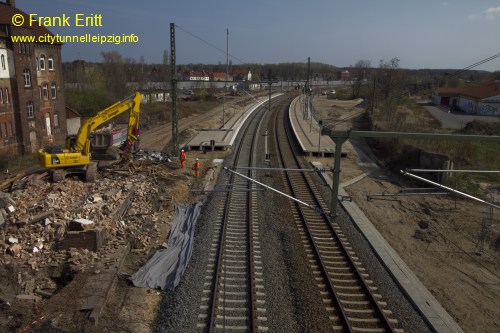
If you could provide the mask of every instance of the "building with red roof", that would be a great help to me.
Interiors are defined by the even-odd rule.
[[[459,88],[443,87],[437,89],[433,97],[433,104],[440,105],[449,106],[452,110],[456,110],[471,114],[486,115],[493,115],[500,116],[500,80],[490,80],[473,86]]]
[[[48,29],[37,24],[29,25],[29,15],[15,7],[15,0],[0,1],[0,139],[0,152],[11,152],[26,153],[35,152],[45,144],[64,140],[67,134],[66,115],[64,97],[61,52],[61,43],[47,43],[47,36],[54,36]],[[17,14],[25,17],[24,24],[18,26],[12,25],[12,17]],[[20,36],[25,40],[13,40]]]

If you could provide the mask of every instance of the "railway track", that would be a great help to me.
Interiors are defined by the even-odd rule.
[[[317,209],[313,210],[294,201],[290,201],[293,214],[314,275],[326,310],[331,322],[331,332],[403,332],[398,326],[398,322],[392,318],[392,313],[365,271],[338,225],[330,223],[325,203],[319,194],[309,174],[302,172],[287,171],[282,173],[285,188],[285,192]],[[290,169],[301,169],[305,168],[298,157],[300,153],[294,147],[292,134],[286,116],[286,111],[280,110],[274,119],[275,137],[275,145],[280,159],[278,167]]]
[[[262,269],[259,225],[256,212],[257,206],[256,185],[232,173],[227,175],[226,183],[228,192],[224,206],[220,208],[219,217],[216,226],[218,232],[214,233],[204,285],[204,294],[200,308],[197,327],[202,332],[226,332],[230,331],[249,332],[264,332],[268,331],[266,324],[267,319],[266,315],[264,282],[262,278]],[[244,130],[235,153],[233,168],[244,167],[250,167],[254,165],[256,141],[260,125],[266,109],[262,108],[253,114],[248,126]],[[255,170],[249,170],[244,174],[249,177],[255,178]]]

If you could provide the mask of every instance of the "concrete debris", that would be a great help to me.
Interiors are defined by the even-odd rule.
[[[154,162],[161,163],[167,162],[171,163],[172,161],[169,157],[169,156],[165,154],[160,152],[156,152],[144,151],[141,150],[135,154],[137,159],[140,160],[144,160],[146,159],[150,160]]]
[[[166,225],[169,221],[172,208],[171,200],[163,200],[159,197],[168,196],[168,190],[165,186],[172,174],[172,169],[166,164],[170,161],[165,154],[144,152],[127,164],[117,164],[99,168],[99,181],[94,183],[86,183],[79,179],[69,177],[58,183],[50,183],[48,173],[41,173],[23,177],[18,177],[2,186],[0,193],[0,265],[7,267],[18,267],[20,271],[34,274],[18,274],[17,283],[24,289],[15,299],[36,302],[56,294],[59,287],[55,281],[62,282],[67,276],[82,272],[93,274],[99,274],[108,267],[117,266],[117,260],[112,255],[121,251],[128,244],[133,244],[134,251],[146,255],[150,253],[150,249],[157,246],[156,239],[160,238],[161,229],[158,224]],[[46,276],[34,273],[44,271]]]

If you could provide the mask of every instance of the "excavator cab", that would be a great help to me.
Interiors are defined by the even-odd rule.
[[[67,174],[82,174],[87,182],[94,182],[97,176],[97,164],[91,160],[91,133],[102,124],[114,118],[124,112],[130,110],[129,123],[127,134],[127,141],[133,144],[139,137],[137,132],[139,119],[141,95],[138,91],[135,94],[99,112],[93,117],[85,121],[80,128],[77,135],[69,136],[66,140],[66,148],[54,145],[43,148],[38,151],[38,158],[40,166],[49,169],[52,174],[52,181],[56,182],[64,179]]]

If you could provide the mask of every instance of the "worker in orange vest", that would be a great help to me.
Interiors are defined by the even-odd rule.
[[[200,163],[198,158],[196,158],[196,160],[194,164],[193,169],[195,170],[195,174],[197,178],[199,175]]]
[[[186,154],[183,149],[182,149],[180,153],[180,160],[181,166],[183,169],[185,165],[186,155]]]

